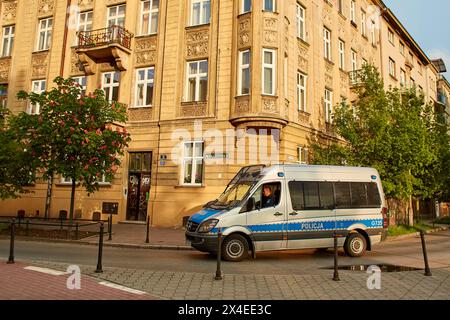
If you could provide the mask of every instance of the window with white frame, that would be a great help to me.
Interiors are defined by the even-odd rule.
[[[394,32],[390,29],[388,29],[388,40],[393,46],[394,44]]]
[[[31,92],[38,94],[45,92],[46,88],[46,82],[45,78],[40,80],[36,80],[32,81],[31,88]],[[35,115],[40,113],[40,105],[38,104],[32,104],[30,103],[28,107],[28,113],[32,115]]]
[[[107,27],[116,26],[124,27],[126,25],[125,24],[126,5],[124,4],[121,5],[120,5],[108,7],[107,14]]]
[[[72,184],[72,178],[61,175],[60,184]],[[106,175],[102,175],[100,180],[97,182],[101,185],[109,185],[111,183],[106,177]]]
[[[364,58],[361,59],[362,63],[361,61],[361,67],[364,67],[368,65],[368,61]]]
[[[141,13],[140,30],[140,34],[143,35],[153,34],[157,33],[158,25],[159,4],[159,0],[146,0],[141,2]]]
[[[276,51],[269,49],[263,49],[263,67],[262,65],[263,71],[263,94],[270,95],[275,95],[276,77]]]
[[[406,86],[406,74],[405,70],[401,69],[400,70],[400,83],[402,86]]]
[[[372,20],[371,23],[371,39],[372,45],[376,46],[376,24],[374,20]]]
[[[362,36],[366,37],[367,36],[366,29],[366,23],[367,25],[366,16],[366,12],[363,10],[361,10],[361,32]]]
[[[297,151],[298,162],[301,164],[308,164],[309,162],[309,149],[306,147],[302,146],[298,146]]]
[[[2,57],[7,57],[12,55],[13,44],[14,42],[15,27],[16,26],[13,25],[9,26],[3,27],[2,44]]]
[[[208,83],[208,60],[201,60],[199,61],[192,61],[187,63],[186,91],[186,102],[201,101],[207,101]]]
[[[201,185],[203,181],[204,154],[204,141],[195,141],[193,142],[184,142],[183,147],[183,152],[182,175],[182,184],[189,185]]]
[[[298,110],[300,111],[307,112],[307,76],[301,72],[297,72],[297,92]]]
[[[356,2],[355,0],[351,0],[350,3],[350,21],[354,23],[356,23]]]
[[[263,9],[264,11],[275,12],[275,4],[276,0],[263,0]]]
[[[339,39],[339,67],[341,70],[345,70],[345,43],[343,40]]]
[[[152,106],[153,102],[154,78],[154,67],[147,68],[136,69],[136,80],[135,103],[135,107],[147,107]]]
[[[357,52],[353,50],[351,50],[351,63],[352,71],[356,71],[358,69],[357,58]]]
[[[210,0],[191,0],[191,9],[190,13],[191,21],[190,25],[193,26],[199,25],[206,24],[210,23]]]
[[[399,46],[399,50],[402,55],[405,56],[405,45],[404,43],[400,41]]]
[[[324,100],[325,118],[325,122],[328,123],[332,123],[332,118],[333,106],[332,104],[333,92],[327,89],[325,89],[324,96]]]
[[[88,11],[84,12],[80,12],[78,16],[78,22],[77,31],[91,31],[93,26],[93,11]]]
[[[324,58],[330,61],[331,61],[331,31],[326,28],[324,28],[323,31],[324,53]]]
[[[85,76],[76,76],[78,77],[73,77],[74,82],[78,84],[80,86],[81,90],[81,94],[84,95],[85,95],[87,87],[87,77]]]
[[[241,13],[246,13],[251,11],[251,0],[241,0]]]
[[[305,22],[305,13],[306,11],[304,7],[298,3],[297,2],[296,9],[297,31],[297,37],[305,41],[306,41]]]
[[[39,20],[38,33],[37,51],[41,51],[50,49],[52,37],[52,32],[53,18],[51,17]]]
[[[418,64],[418,73],[421,75],[423,75],[423,70],[422,65],[419,61]]]
[[[244,51],[240,51],[239,54],[239,61],[238,84],[238,95],[246,95],[250,93],[250,87],[251,79],[250,74],[251,76],[250,69],[251,57],[250,50],[246,50]]]
[[[390,76],[394,77],[395,79],[396,75],[396,65],[395,61],[391,58],[389,58],[389,72]]]
[[[105,95],[106,99],[110,102],[114,101],[118,101],[119,92],[120,80],[120,72],[115,71],[117,72],[106,72],[102,74],[102,88],[105,93]]]

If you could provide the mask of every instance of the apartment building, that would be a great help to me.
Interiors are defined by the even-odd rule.
[[[308,163],[309,157],[308,146],[312,140],[326,142],[338,140],[331,131],[333,107],[343,100],[352,100],[359,68],[367,62],[379,68],[387,85],[400,85],[415,82],[432,99],[436,99],[437,71],[420,48],[382,1],[368,0],[104,0],[3,0],[1,4],[2,48],[0,62],[0,81],[6,89],[1,93],[9,108],[16,112],[38,113],[35,107],[14,98],[18,90],[41,92],[50,88],[55,76],[74,77],[87,92],[100,88],[105,91],[107,98],[127,105],[129,119],[126,125],[132,139],[121,168],[112,181],[105,181],[98,192],[88,197],[82,189],[76,191],[77,216],[90,219],[95,211],[102,211],[102,202],[117,202],[120,211],[113,221],[145,221],[148,217],[154,226],[180,226],[183,218],[219,195],[236,172],[244,165],[274,161],[260,158],[261,148],[277,153],[276,162]],[[13,214],[22,208],[27,215],[44,214],[47,183],[42,181],[31,187],[33,193],[16,200],[1,201],[0,214]],[[50,213],[53,217],[69,207],[70,181],[64,177],[54,177]],[[401,82],[400,71],[404,66],[405,82]],[[394,63],[395,74],[390,74],[391,59]],[[404,44],[404,57],[400,50],[400,43]]]

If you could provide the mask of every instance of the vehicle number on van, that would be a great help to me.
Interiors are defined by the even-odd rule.
[[[371,226],[374,227],[382,227],[383,225],[383,220],[374,220],[371,222]]]

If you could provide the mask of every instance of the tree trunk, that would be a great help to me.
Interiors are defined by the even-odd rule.
[[[69,226],[68,231],[70,235],[70,233],[72,228],[74,213],[74,203],[75,197],[76,181],[73,177],[72,179],[72,183],[71,196],[70,208],[69,219]]]
[[[50,216],[50,210],[51,200],[52,190],[53,178],[53,174],[50,174],[49,178],[48,179],[47,192],[46,196],[45,209],[44,215],[45,219],[49,218]]]
[[[409,199],[408,212],[408,218],[409,226],[414,226],[414,215],[413,200],[411,195]]]

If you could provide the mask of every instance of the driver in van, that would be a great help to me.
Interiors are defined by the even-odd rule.
[[[264,185],[263,189],[262,200],[262,208],[266,208],[275,206],[275,200],[276,200],[271,187],[270,185]]]

